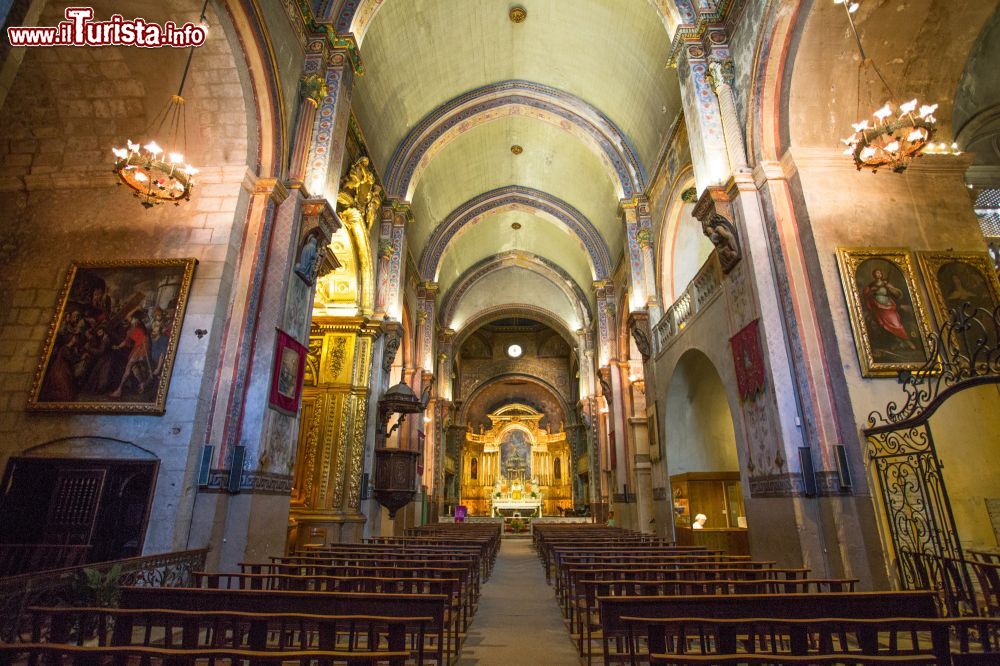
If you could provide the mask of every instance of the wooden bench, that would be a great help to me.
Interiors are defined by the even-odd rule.
[[[928,619],[896,617],[873,619],[829,618],[795,619],[767,618],[726,619],[688,618],[644,618],[622,617],[629,628],[628,642],[632,663],[645,660],[639,647],[644,642],[655,656],[653,663],[670,663],[679,653],[687,656],[746,657],[752,653],[773,657],[778,656],[859,658],[882,657],[934,657],[935,663],[967,666],[1000,663],[1000,618],[977,617]]]
[[[321,651],[265,652],[225,649],[196,649],[190,650],[127,646],[88,647],[72,645],[23,643],[19,644],[0,643],[0,663],[7,664],[13,663],[48,664],[63,666],[70,664],[92,665],[109,663],[116,664],[140,663],[146,666],[191,666],[208,663],[213,665],[286,666],[292,664],[326,666],[340,665],[355,666],[403,666],[409,652]]]
[[[566,556],[556,575],[556,594],[561,597],[570,587],[570,571],[591,568],[620,568],[643,569],[660,568],[691,569],[695,568],[708,569],[730,569],[765,570],[773,568],[774,561],[753,561],[742,559],[737,561],[709,556],[677,556],[673,555],[657,556],[631,556],[626,554],[599,560],[591,557]]]
[[[722,655],[718,654],[708,655],[657,655],[650,656],[650,666],[694,666],[699,665],[722,666],[734,665],[745,666],[789,666],[793,665],[814,666],[877,666],[885,664],[891,666],[937,666],[939,662],[934,655],[848,657],[842,655],[822,655],[818,654],[806,656],[774,655]]]
[[[193,572],[195,585],[202,588],[232,590],[289,590],[323,592],[336,592],[446,595],[450,601],[445,614],[445,621],[453,631],[463,631],[465,627],[465,608],[458,578],[379,577],[369,576],[330,576]]]
[[[612,581],[586,580],[580,582],[583,592],[583,601],[575,615],[578,647],[581,655],[590,650],[593,632],[602,626],[600,611],[600,600],[609,596],[620,597],[641,596],[645,597],[743,595],[820,594],[854,592],[858,579],[800,579],[785,581],[754,580],[706,581],[668,580],[616,580]]]
[[[578,606],[583,598],[583,592],[578,582],[586,580],[684,580],[699,581],[722,580],[800,580],[807,577],[810,569],[798,568],[765,569],[732,567],[722,568],[706,568],[695,565],[690,567],[673,565],[658,567],[636,568],[627,568],[605,567],[601,565],[589,564],[567,569],[565,577],[567,581],[558,595],[564,616],[572,620],[574,606]]]
[[[158,647],[172,649],[228,649],[258,651],[368,651],[387,650],[394,653],[412,649],[409,660],[417,664],[424,663],[425,638],[426,628],[434,621],[429,617],[384,617],[365,615],[329,616],[325,615],[240,613],[225,611],[186,611],[155,609],[80,608],[68,607],[33,607],[28,610],[31,632],[28,642],[76,645]]]
[[[463,605],[463,631],[467,630],[468,622],[477,608],[478,600],[471,587],[471,574],[466,567],[417,567],[405,568],[385,566],[339,565],[296,565],[265,563],[240,563],[240,573],[249,574],[276,574],[310,576],[386,577],[391,578],[405,577],[420,578],[449,578],[458,580],[460,597]]]
[[[791,619],[810,619],[831,617],[865,619],[900,617],[923,618],[936,618],[937,614],[933,593],[921,591],[903,591],[899,592],[866,592],[814,594],[657,596],[602,596],[598,598],[601,619],[602,641],[605,665],[628,662],[629,658],[623,649],[628,633],[628,625],[621,618],[710,618],[727,619],[753,617],[765,617]],[[660,653],[654,643],[650,648],[651,652]],[[733,650],[719,649],[724,653]]]
[[[666,557],[681,558],[688,557],[710,559],[722,561],[741,561],[751,559],[745,556],[727,556],[717,551],[710,551],[700,547],[655,546],[636,544],[626,544],[619,547],[611,547],[587,548],[579,546],[566,546],[553,548],[544,564],[546,571],[546,582],[550,581],[553,574],[568,563],[589,561],[609,563],[619,561],[630,561],[634,559]]]
[[[437,664],[443,664],[445,652],[457,653],[457,644],[445,619],[449,597],[443,594],[397,594],[299,591],[279,590],[225,590],[198,588],[165,588],[126,586],[122,589],[120,606],[129,609],[162,609],[200,611],[231,611],[249,613],[301,614],[342,616],[353,615],[370,615],[384,617],[430,617],[432,620],[425,635],[434,643]]]
[[[295,556],[273,556],[269,558],[271,563],[304,566],[359,566],[395,567],[405,569],[415,569],[423,567],[462,567],[468,570],[473,598],[478,599],[481,587],[481,571],[477,562],[472,558],[461,556],[443,556],[427,557],[404,554],[396,556],[389,554],[376,555],[351,553],[326,556],[307,557]]]

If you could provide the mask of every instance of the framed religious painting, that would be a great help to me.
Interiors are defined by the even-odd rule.
[[[647,431],[650,461],[655,462],[662,459],[662,445],[659,434],[657,402],[655,400],[647,406]]]
[[[155,259],[71,264],[53,317],[28,404],[28,410],[102,413],[163,414],[189,292],[197,259]]]
[[[976,316],[987,327],[982,330],[993,332],[991,317],[994,310],[1000,303],[1000,289],[994,264],[986,252],[918,252],[918,258],[930,297],[934,314],[940,327],[950,321],[955,308],[966,307],[969,314]],[[985,316],[979,310],[984,310],[991,314]],[[995,346],[996,342],[991,340],[990,347]]]
[[[308,349],[294,338],[279,329],[277,335],[274,365],[272,375],[269,399],[269,406],[279,412],[293,416],[297,414],[300,405],[305,367]]]
[[[932,353],[927,342],[931,324],[917,287],[912,256],[906,248],[839,248],[837,254],[843,288],[845,293],[862,374],[866,377],[896,376],[900,371],[921,369],[929,360]]]

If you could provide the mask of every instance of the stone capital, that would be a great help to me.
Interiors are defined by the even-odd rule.
[[[438,283],[431,281],[424,281],[418,286],[417,293],[418,298],[427,301],[435,301],[439,293],[440,287]]]
[[[299,93],[301,98],[311,104],[314,108],[318,108],[328,93],[325,77],[317,73],[312,73],[303,76],[300,80]]]
[[[322,197],[305,199],[302,204],[303,235],[310,233],[315,229],[319,229],[328,243],[333,234],[341,228],[341,222],[327,199]]]
[[[289,191],[286,187],[280,180],[273,178],[258,178],[253,182],[251,191],[253,195],[265,195],[277,204],[281,204],[287,198]]]
[[[732,87],[735,81],[735,65],[731,58],[722,58],[715,56],[711,56],[708,61],[708,68],[707,79],[715,92],[718,93],[718,87],[723,85]]]

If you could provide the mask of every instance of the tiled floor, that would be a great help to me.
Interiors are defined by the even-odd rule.
[[[459,655],[458,666],[577,666],[581,663],[562,618],[552,588],[545,583],[543,569],[529,539],[504,539],[491,579],[482,588],[479,606]]]

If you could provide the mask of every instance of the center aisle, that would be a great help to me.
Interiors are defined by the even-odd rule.
[[[548,666],[577,666],[581,663],[562,618],[552,588],[545,583],[543,569],[529,539],[503,539],[496,564],[489,581],[482,587],[478,610],[463,643],[458,662],[458,666],[510,666],[514,664],[544,664]]]

